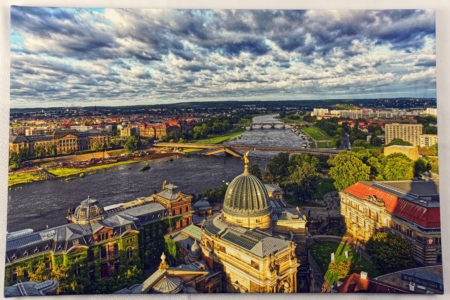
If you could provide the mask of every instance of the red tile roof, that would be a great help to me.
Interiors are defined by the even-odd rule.
[[[359,293],[363,292],[376,293],[408,293],[408,291],[400,287],[393,286],[385,283],[381,282],[374,281],[368,278],[366,279],[361,278],[360,274],[353,273],[343,279],[341,279],[343,283],[339,286],[334,289],[339,293],[355,293],[359,292]]]
[[[368,196],[373,196],[383,201],[387,210],[393,214],[417,224],[423,227],[432,228],[440,227],[440,207],[425,207],[407,200],[399,197],[396,195],[381,189],[377,187],[371,186],[362,182],[358,182],[343,191],[365,201]]]

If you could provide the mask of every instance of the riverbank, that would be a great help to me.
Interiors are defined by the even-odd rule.
[[[227,134],[204,139],[196,140],[192,141],[192,143],[201,144],[219,144],[225,141],[226,141],[230,140],[239,136],[244,132],[245,132],[245,129],[241,128],[239,128]]]
[[[84,177],[85,175],[92,174],[99,170],[107,169],[122,165],[132,164],[144,161],[150,162],[156,160],[176,155],[171,153],[166,153],[164,154],[157,154],[140,157],[134,157],[131,159],[114,162],[110,163],[100,164],[84,167],[58,167],[44,168],[40,166],[30,170],[10,173],[8,176],[8,187],[12,187],[17,185],[46,180],[66,178],[69,180],[75,176]]]

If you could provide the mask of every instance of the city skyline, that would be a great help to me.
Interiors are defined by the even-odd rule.
[[[103,105],[108,106],[158,104],[198,101],[233,100],[332,99],[343,98],[436,97],[435,68],[435,16],[433,10],[350,10],[328,11],[321,10],[295,11],[265,10],[155,10],[133,9],[76,9],[21,7],[11,7],[11,108],[78,105],[83,106]]]

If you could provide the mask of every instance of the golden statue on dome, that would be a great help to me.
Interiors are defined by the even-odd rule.
[[[249,162],[250,162],[248,157],[250,152],[251,151],[247,151],[243,156],[244,164],[244,173],[248,174],[249,172]]]

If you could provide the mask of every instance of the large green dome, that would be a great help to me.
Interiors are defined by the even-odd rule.
[[[263,183],[256,177],[246,172],[236,177],[229,185],[226,192],[224,200],[223,211],[230,215],[245,217],[258,216],[265,215],[271,212],[271,208],[267,191]]]

